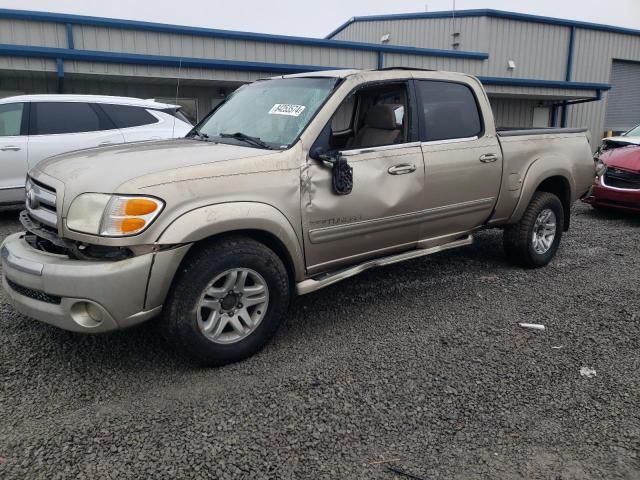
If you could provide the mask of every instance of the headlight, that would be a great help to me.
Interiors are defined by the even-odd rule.
[[[596,174],[599,178],[600,177],[604,175],[607,169],[607,165],[601,160],[599,159],[596,165]]]
[[[67,217],[67,227],[74,231],[96,235],[116,237],[134,235],[144,231],[157,217],[164,206],[164,202],[153,197],[112,195],[92,193],[78,195],[71,205]]]

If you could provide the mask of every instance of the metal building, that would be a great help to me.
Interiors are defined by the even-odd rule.
[[[490,10],[424,13],[352,18],[324,39],[271,35],[72,15],[0,9],[0,97],[21,93],[97,93],[163,99],[175,99],[178,77],[180,102],[199,119],[238,85],[264,76],[336,68],[378,68],[388,66],[404,66],[469,72],[480,77],[488,91],[499,125],[507,127],[558,125],[589,126],[595,139],[608,130],[620,131],[640,122],[640,107],[637,94],[640,75],[640,31],[608,26]]]

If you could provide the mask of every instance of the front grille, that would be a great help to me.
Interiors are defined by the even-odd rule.
[[[20,285],[7,278],[7,282],[10,288],[19,294],[32,299],[43,302],[51,304],[61,304],[61,297],[47,294],[41,291],[36,290],[26,287]]]
[[[56,193],[55,189],[31,178],[28,178],[26,186],[26,208],[30,216],[35,220],[47,226],[55,229],[57,228]]]
[[[640,190],[640,173],[630,172],[613,168],[608,168],[604,176],[604,184],[611,187],[627,189]]]

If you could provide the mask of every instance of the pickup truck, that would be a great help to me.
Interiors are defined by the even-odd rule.
[[[16,309],[27,316],[68,330],[91,333],[127,328],[157,316],[160,333],[180,351],[200,364],[215,366],[237,361],[254,354],[272,337],[285,316],[292,294],[305,295],[374,267],[412,259],[471,244],[474,232],[484,228],[503,228],[506,257],[513,264],[531,268],[544,266],[555,256],[563,233],[569,229],[571,203],[585,194],[594,180],[594,163],[585,129],[556,129],[497,131],[486,93],[477,78],[464,74],[394,68],[372,71],[340,70],[284,76],[257,81],[239,88],[182,139],[95,148],[52,157],[33,168],[28,177],[26,208],[19,216],[26,232],[9,235],[1,246],[3,286]]]

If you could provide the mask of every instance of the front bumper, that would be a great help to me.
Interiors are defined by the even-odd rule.
[[[83,261],[34,249],[24,240],[24,232],[8,236],[0,248],[3,275],[2,284],[12,303],[20,313],[66,330],[91,333],[105,332],[136,325],[160,313],[163,302],[174,274],[189,246],[184,246],[116,261]]]
[[[629,211],[640,212],[640,190],[635,190],[619,189],[603,185],[597,178],[589,193],[582,201],[597,206],[621,209]]]

